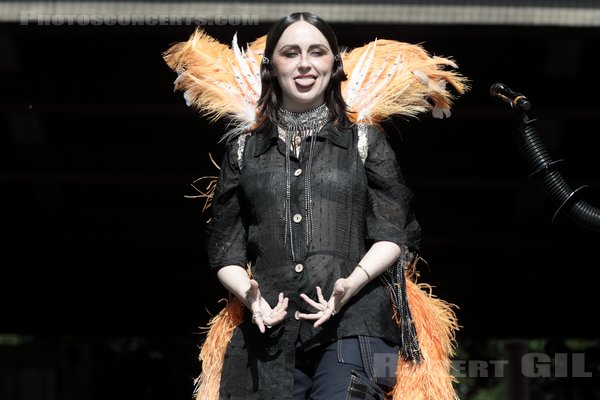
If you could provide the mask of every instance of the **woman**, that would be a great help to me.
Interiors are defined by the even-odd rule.
[[[234,332],[221,380],[221,395],[246,396],[256,392],[263,398],[281,399],[292,390],[296,399],[345,399],[349,388],[377,393],[383,399],[383,392],[362,362],[363,358],[373,358],[361,351],[397,354],[400,336],[393,320],[390,296],[382,282],[375,278],[399,258],[402,246],[417,248],[421,229],[409,210],[410,192],[402,183],[392,150],[381,133],[370,132],[369,156],[363,165],[358,154],[357,129],[347,121],[345,104],[341,96],[341,81],[346,79],[334,33],[320,18],[308,13],[293,14],[274,25],[267,37],[262,70],[261,123],[245,143],[243,167],[239,169],[236,141],[229,143],[212,206],[214,214],[208,242],[210,263],[222,284],[250,309],[251,317]],[[253,261],[253,280],[249,279],[244,267],[249,259]],[[375,242],[366,253],[365,242]],[[393,382],[386,378],[385,384],[393,387]]]
[[[421,231],[411,209],[412,193],[405,185],[393,151],[382,133],[376,127],[351,123],[349,116],[362,110],[348,110],[340,87],[347,78],[334,32],[322,19],[312,13],[293,13],[274,24],[267,36],[260,70],[261,94],[257,104],[257,118],[250,133],[231,140],[227,143],[212,204],[213,217],[208,232],[209,263],[220,281],[244,306],[243,315],[233,329],[223,361],[219,392],[222,399],[383,399],[395,384],[395,370],[399,349],[415,361],[421,361],[407,302],[390,295],[390,272],[399,259],[411,256],[419,247]],[[393,317],[394,313],[402,317],[401,330]],[[167,60],[174,69],[181,69],[168,55]],[[397,287],[404,288],[403,272]],[[245,267],[249,262],[252,266],[250,277]],[[388,279],[378,279],[384,273]]]

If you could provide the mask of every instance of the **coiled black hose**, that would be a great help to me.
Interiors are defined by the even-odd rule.
[[[532,171],[531,176],[535,177],[548,195],[558,207],[553,217],[553,222],[560,213],[565,214],[574,221],[585,228],[596,231],[600,231],[600,210],[580,198],[585,185],[573,190],[558,171],[558,165],[561,160],[553,160],[537,133],[534,125],[535,120],[529,119],[524,109],[520,109],[512,100],[509,104],[518,111],[523,123],[513,131],[514,138]],[[491,94],[500,98],[505,101],[506,92],[499,96],[495,91],[500,84],[494,84],[490,90]],[[509,91],[524,98],[521,94],[513,92],[506,88]]]

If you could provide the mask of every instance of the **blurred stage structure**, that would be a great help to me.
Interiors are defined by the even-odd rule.
[[[317,1],[238,1],[234,2],[200,1],[114,1],[6,1],[0,4],[0,21],[15,22],[30,18],[33,14],[58,16],[75,15],[108,15],[183,16],[213,20],[220,19],[224,16],[255,16],[265,23],[272,22],[291,12],[302,10],[309,10],[321,16],[331,23],[364,23],[385,24],[389,23],[430,24],[518,25],[537,26],[600,26],[600,12],[594,0],[458,0],[431,0],[418,2],[402,0],[381,0],[366,2],[359,0]]]

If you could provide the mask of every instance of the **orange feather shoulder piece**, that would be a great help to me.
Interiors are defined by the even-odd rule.
[[[343,96],[350,110],[350,119],[358,123],[379,124],[384,120],[395,115],[406,116],[415,116],[430,110],[436,118],[449,117],[452,101],[456,96],[464,93],[469,89],[467,79],[458,73],[446,68],[457,68],[456,64],[449,58],[430,56],[421,46],[392,40],[375,40],[367,45],[357,48],[342,56],[344,67],[349,79],[341,84]],[[453,87],[454,95],[448,86]]]
[[[357,123],[377,124],[395,115],[404,116],[416,116],[427,111],[432,111],[434,117],[441,118],[450,116],[451,100],[469,90],[467,79],[454,70],[457,66],[452,59],[429,55],[421,46],[392,40],[377,40],[342,54],[344,69],[349,79],[342,83],[342,94],[348,106],[350,120]],[[244,132],[252,127],[256,120],[257,104],[261,91],[260,68],[266,37],[262,36],[247,46],[246,50],[239,47],[235,35],[230,46],[221,44],[198,27],[187,42],[176,43],[164,53],[165,62],[179,75],[175,81],[175,90],[182,90],[187,104],[194,107],[214,121],[227,116],[234,128],[228,135]]]
[[[226,117],[234,124],[234,130],[242,132],[253,126],[256,116],[256,106],[261,92],[260,73],[260,64],[264,47],[264,37],[256,40],[245,51],[237,46],[237,34],[233,39],[231,47],[220,43],[200,29],[197,29],[187,42],[176,43],[162,55],[170,68],[177,72],[178,76],[174,83],[175,89],[184,91],[184,97],[188,106],[192,106],[213,121]]]

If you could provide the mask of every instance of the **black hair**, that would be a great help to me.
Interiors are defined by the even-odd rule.
[[[257,105],[259,109],[255,131],[259,131],[265,128],[270,122],[276,120],[279,106],[281,102],[282,93],[277,79],[273,74],[273,65],[272,61],[275,48],[284,31],[291,25],[300,21],[305,21],[317,28],[325,37],[334,56],[334,63],[330,80],[324,95],[325,102],[330,111],[330,122],[335,126],[342,125],[346,120],[347,107],[341,92],[341,82],[348,80],[344,71],[336,35],[330,25],[320,17],[310,12],[297,12],[282,18],[271,27],[267,35],[265,48],[263,56],[267,59],[261,65],[261,81],[262,87],[261,94]]]

